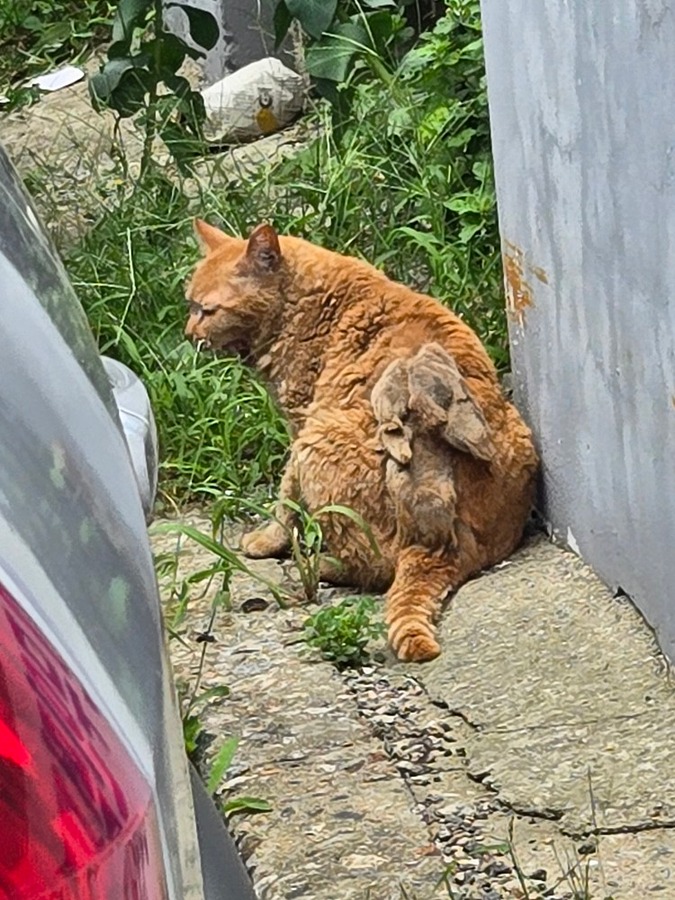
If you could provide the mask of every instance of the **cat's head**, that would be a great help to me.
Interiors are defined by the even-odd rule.
[[[278,236],[270,225],[258,225],[247,240],[232,237],[197,218],[195,228],[204,256],[195,269],[186,289],[186,295],[189,305],[189,316],[185,331],[187,336],[211,349],[230,355],[238,355],[247,358],[265,343],[278,321],[283,302],[281,287],[284,266]]]

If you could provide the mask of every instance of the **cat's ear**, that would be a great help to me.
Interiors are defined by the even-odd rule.
[[[246,252],[247,259],[260,271],[264,273],[270,273],[275,271],[280,267],[282,256],[278,237],[273,227],[267,224],[260,224],[252,231],[248,241]]]
[[[193,224],[194,230],[197,237],[203,254],[206,255],[210,252],[214,251],[231,239],[223,232],[219,229],[196,217]]]

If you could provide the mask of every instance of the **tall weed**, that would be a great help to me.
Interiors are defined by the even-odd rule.
[[[233,513],[238,509],[239,498],[272,483],[287,448],[287,430],[267,393],[251,371],[236,360],[220,360],[199,353],[183,338],[185,308],[183,284],[198,255],[184,196],[159,173],[152,174],[93,228],[83,241],[66,253],[66,265],[88,315],[102,352],[118,358],[133,368],[143,379],[149,391],[158,426],[160,440],[162,489],[171,498],[181,500],[208,495],[230,497]]]

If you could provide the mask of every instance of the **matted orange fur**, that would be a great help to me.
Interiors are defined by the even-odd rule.
[[[377,555],[358,524],[335,513],[322,517],[327,553],[340,563],[322,569],[323,579],[371,590],[388,590],[386,614],[391,646],[401,660],[428,661],[440,652],[433,624],[444,598],[475,573],[504,559],[519,543],[531,506],[538,460],[528,428],[501,391],[493,364],[472,329],[439,302],[394,282],[365,262],[337,254],[295,237],[278,237],[270,225],[257,226],[247,241],[229,236],[199,219],[194,224],[205,255],[194,271],[187,293],[191,308],[185,334],[213,349],[238,354],[261,372],[290,424],[293,437],[291,453],[281,484],[281,497],[295,499],[311,512],[331,503],[350,507],[370,525],[381,553]],[[285,553],[293,512],[280,502],[274,522],[245,536],[241,547],[249,557],[261,558]]]

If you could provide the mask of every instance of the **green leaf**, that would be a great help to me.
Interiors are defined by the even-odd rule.
[[[189,707],[190,711],[194,709],[198,705],[202,704],[213,698],[220,698],[228,696],[230,693],[230,689],[225,685],[217,685],[205,690],[192,700]]]
[[[202,730],[201,722],[197,716],[186,716],[183,720],[183,733],[185,748],[188,755],[192,754],[196,749],[199,736]]]
[[[124,72],[115,87],[110,91],[106,101],[107,106],[115,110],[122,117],[129,117],[145,108],[146,96],[153,88],[155,77],[153,73],[143,68],[133,66]]]
[[[108,60],[123,58],[128,58],[130,51],[130,46],[129,42],[122,40],[111,43],[107,51]]]
[[[273,24],[275,39],[275,49],[278,49],[286,37],[288,30],[292,22],[293,18],[286,5],[285,0],[279,0],[275,8],[273,19]]]
[[[180,533],[190,538],[205,549],[210,551],[234,570],[243,572],[267,587],[272,593],[278,604],[283,605],[283,595],[288,593],[278,584],[251,570],[242,560],[236,552],[198,529],[182,523],[169,523],[157,526],[154,530],[157,533]]]
[[[225,813],[248,812],[269,812],[273,809],[268,802],[260,798],[252,797],[242,796],[223,803],[222,808]]]
[[[148,53],[155,59],[157,67],[171,73],[175,73],[181,66],[188,52],[188,48],[184,41],[175,35],[163,31],[159,36],[145,45]],[[163,72],[162,79],[165,77]]]
[[[338,0],[284,0],[289,13],[300,21],[303,28],[311,37],[318,39],[329,28],[336,14]]]
[[[113,45],[117,42],[123,42],[128,47],[133,36],[133,30],[143,25],[148,14],[153,8],[153,0],[120,0],[113,22],[112,37]]]
[[[344,91],[339,91],[335,81],[326,78],[314,77],[313,83],[315,88],[321,97],[325,98],[335,109],[346,112],[349,108],[352,97],[344,98]]]
[[[233,550],[192,526],[181,523],[166,523],[168,524],[158,526],[153,530],[157,533],[178,533],[183,534],[205,549],[208,550],[221,559],[229,563],[239,570],[247,571],[247,567]]]
[[[205,50],[211,50],[216,44],[220,35],[218,24],[216,18],[208,11],[181,3],[169,3],[166,7],[179,7],[184,11],[188,18],[190,35],[193,41]]]
[[[192,86],[188,80],[181,75],[170,75],[166,74],[164,78],[164,83],[171,91],[175,96],[180,98],[181,100],[189,97],[192,92]],[[175,372],[174,375],[179,375],[179,372]]]
[[[491,181],[492,177],[492,167],[489,160],[482,159],[475,162],[472,167],[473,174],[482,182]]]
[[[109,98],[120,82],[124,74],[134,67],[134,61],[129,57],[110,59],[99,72],[90,77],[88,85],[94,107],[98,109],[97,103],[107,104]]]
[[[474,235],[483,229],[485,224],[482,220],[474,223],[466,223],[462,225],[457,239],[463,244],[467,244]]]
[[[481,199],[477,194],[467,193],[457,195],[449,200],[444,202],[444,206],[450,210],[459,214],[481,212]]]
[[[441,241],[433,234],[418,231],[408,226],[401,226],[396,229],[396,233],[406,236],[420,246],[431,256],[435,255],[438,251],[439,247],[442,246]]]
[[[215,793],[225,773],[231,764],[239,743],[239,738],[235,737],[231,737],[222,745],[213,762],[206,785],[208,793],[211,795]]]
[[[326,35],[307,49],[305,59],[307,71],[315,78],[338,82],[344,82],[351,67],[352,59],[358,50],[365,51],[369,50],[369,41],[367,33],[359,23],[353,22],[347,22],[334,27],[331,33]]]
[[[474,128],[465,128],[454,134],[447,134],[444,138],[447,147],[458,147],[465,149],[469,141],[475,136],[476,132]]]
[[[463,46],[461,53],[462,56],[472,56],[482,60],[483,50],[483,39],[481,37]]]
[[[397,21],[390,13],[385,10],[381,10],[367,16],[367,28],[370,36],[369,45],[381,56],[385,55],[388,43],[397,33]]]
[[[60,21],[47,26],[40,34],[40,36],[35,45],[31,48],[33,53],[36,54],[43,50],[59,47],[67,42],[71,36],[72,31],[70,21]]]

